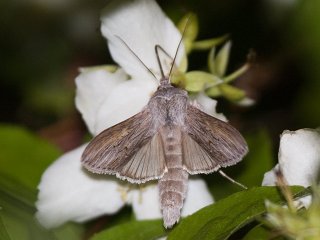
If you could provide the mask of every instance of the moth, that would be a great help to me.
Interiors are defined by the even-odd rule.
[[[140,184],[152,180],[158,179],[160,205],[165,227],[170,228],[179,220],[188,185],[188,175],[201,174],[207,174],[217,171],[221,168],[236,164],[241,160],[248,150],[247,144],[239,132],[229,124],[207,114],[190,102],[187,92],[170,84],[170,76],[176,55],[174,58],[168,78],[164,76],[159,58],[158,49],[162,49],[158,44],[155,48],[162,76],[160,84],[148,103],[139,113],[120,123],[103,131],[88,144],[82,156],[82,163],[85,168],[94,173],[115,175],[119,178],[134,183]]]

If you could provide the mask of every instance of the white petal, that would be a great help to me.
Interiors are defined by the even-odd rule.
[[[309,208],[312,202],[312,196],[310,195],[308,196],[306,196],[298,199],[294,201],[297,207],[300,208],[302,206],[306,208]]]
[[[82,222],[104,214],[111,214],[117,212],[124,204],[119,190],[120,185],[114,178],[106,176],[97,176],[89,173],[81,167],[80,160],[81,155],[86,145],[84,145],[64,155],[56,161],[47,169],[43,175],[39,187],[39,191],[38,200],[36,204],[38,211],[36,217],[42,225],[48,228],[55,227],[65,222],[70,221]]]
[[[187,216],[214,202],[214,200],[207,187],[205,181],[199,178],[190,178],[188,184],[188,189],[186,197],[182,211],[181,216]]]
[[[104,11],[101,18],[102,24],[101,29],[102,33],[108,40],[108,45],[113,58],[127,73],[135,78],[150,79],[151,77],[149,73],[118,37],[124,40],[133,52],[154,72],[159,73],[159,69],[154,50],[156,43],[163,47],[172,58],[175,54],[181,35],[169,18],[168,19],[154,0],[135,0],[133,1],[113,1]],[[179,65],[182,56],[184,52],[184,47],[180,46],[176,64]],[[166,74],[171,64],[168,61],[164,68]]]
[[[279,151],[279,166],[282,171],[285,178],[290,185],[301,185],[306,187],[311,185],[312,183],[316,181],[319,172],[320,166],[320,131],[311,129],[301,129],[296,131],[285,131],[281,136]]]
[[[205,93],[199,92],[201,93],[197,94],[195,98],[196,102],[200,104],[201,110],[208,114],[221,120],[227,122],[227,120],[225,116],[221,113],[217,113],[216,111],[217,101],[211,98],[204,94]]]
[[[138,220],[149,219],[155,219],[162,218],[159,201],[159,193],[157,184],[149,184],[141,189],[132,190],[130,193],[130,197],[133,208],[135,215]],[[197,178],[191,178],[188,182],[188,189],[183,208],[182,209],[181,216],[186,216],[191,214],[208,205],[213,203],[214,201],[207,187],[205,182],[201,179]]]
[[[139,189],[132,190],[130,193],[130,203],[132,204],[133,210],[137,220],[153,219],[157,219],[162,218],[162,215],[160,209],[159,198],[158,185],[155,183],[150,183]]]
[[[276,178],[275,171],[279,169],[279,164],[277,164],[273,169],[265,173],[264,176],[262,183],[262,186],[275,186],[276,184]]]
[[[156,91],[157,85],[154,81],[141,81],[133,79],[125,82],[117,86],[111,93],[103,102],[100,107],[97,113],[97,119],[95,129],[95,134],[96,134],[107,128],[108,128],[132,116],[142,110],[142,109],[148,102],[153,93]]]
[[[242,100],[235,102],[237,105],[244,107],[249,107],[254,105],[255,104],[255,100],[251,98],[247,97],[243,98]]]
[[[264,176],[262,183],[262,186],[275,186],[276,184],[277,179],[276,178],[275,171],[278,171],[279,169],[279,164],[277,164],[273,169],[265,173]],[[312,200],[312,197],[310,196],[306,196],[301,198],[300,197],[297,201],[296,199],[295,202],[297,207],[302,206],[306,207],[307,209],[310,205]],[[291,184],[294,185],[302,185],[300,184]]]
[[[76,101],[76,106],[81,113],[84,120],[90,132],[93,134],[96,132],[95,126],[97,125],[97,113],[101,106],[103,102],[114,89],[117,86],[125,81],[127,77],[123,70],[119,69],[114,73],[109,73],[106,69],[102,68],[93,68],[91,71],[90,67],[88,71],[87,69],[81,71],[81,72],[76,79],[76,85],[77,89],[75,103]]]

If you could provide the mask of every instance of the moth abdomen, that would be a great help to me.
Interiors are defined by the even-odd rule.
[[[165,228],[171,228],[175,223],[179,221],[180,217],[180,213],[186,195],[187,189],[188,173],[181,168],[179,169],[174,169],[176,171],[171,171],[172,169],[168,168],[168,172],[165,173],[163,177],[159,180],[159,184],[160,206],[163,214],[164,224]]]
[[[163,145],[167,171],[164,175],[159,181],[158,186],[159,186],[160,206],[163,214],[164,224],[165,227],[168,228],[172,227],[178,221],[180,217],[180,213],[186,194],[187,190],[187,186],[188,174],[183,168],[183,157],[181,141],[181,131],[179,127],[173,127],[165,126],[161,131],[161,136],[163,140]]]
[[[166,181],[163,181],[159,182],[159,188],[161,188],[167,190],[162,192],[176,192],[182,194],[184,194],[185,193],[187,189],[187,185],[185,184],[181,184],[181,181],[179,180],[166,179]]]

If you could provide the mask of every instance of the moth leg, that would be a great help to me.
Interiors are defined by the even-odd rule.
[[[237,185],[246,190],[249,188],[244,185],[236,181],[229,176],[221,170],[219,170],[219,174],[227,179],[233,183]]]

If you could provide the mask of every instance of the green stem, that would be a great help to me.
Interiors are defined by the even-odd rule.
[[[234,80],[240,76],[244,73],[249,69],[250,65],[247,63],[237,70],[229,75],[225,77],[224,78],[224,82],[227,83],[228,83]]]

